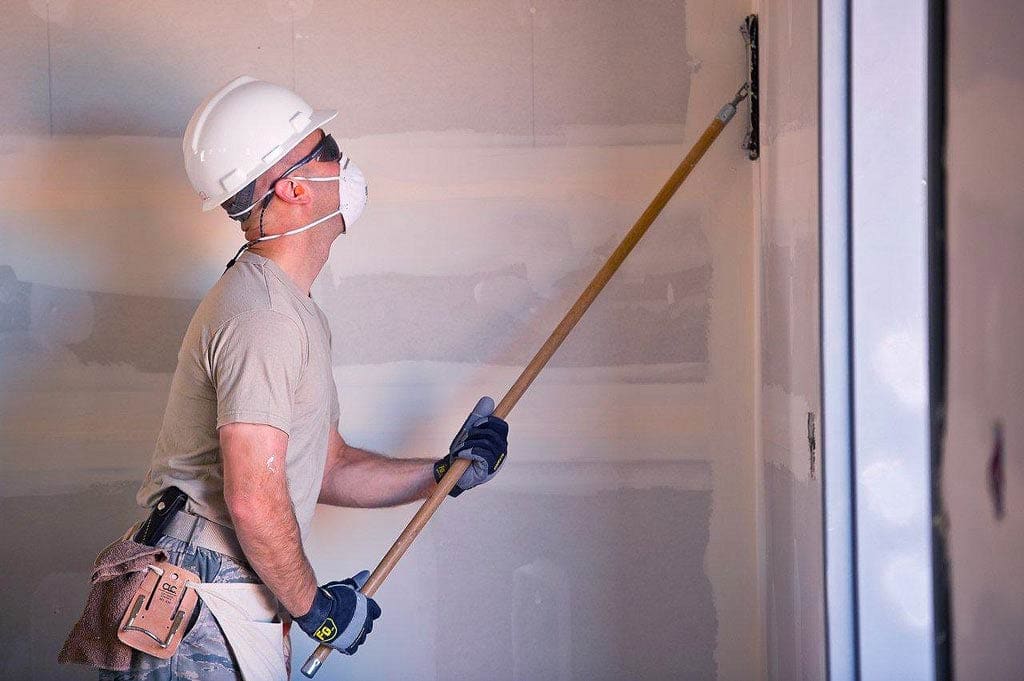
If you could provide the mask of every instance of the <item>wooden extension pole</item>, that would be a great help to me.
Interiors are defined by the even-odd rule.
[[[522,396],[619,267],[735,114],[737,105],[748,94],[745,83],[731,102],[725,105],[716,116],[593,279],[544,343],[494,410],[495,415],[505,418]],[[411,520],[360,590],[365,596],[372,597],[471,463],[466,459],[457,459]],[[314,676],[333,649],[321,643],[302,667],[303,674],[310,679]]]

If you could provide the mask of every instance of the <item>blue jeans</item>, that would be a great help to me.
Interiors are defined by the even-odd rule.
[[[200,600],[199,613],[194,625],[185,635],[176,653],[171,658],[164,660],[133,650],[131,668],[126,673],[100,669],[99,681],[242,681],[234,656],[221,629],[207,607]],[[242,564],[229,557],[211,550],[189,545],[178,539],[163,537],[155,544],[167,552],[170,561],[199,575],[202,581],[208,583],[240,582],[257,583],[261,580],[248,565]]]

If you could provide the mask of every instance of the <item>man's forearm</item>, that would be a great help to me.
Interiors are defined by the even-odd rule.
[[[310,609],[317,585],[314,572],[302,548],[301,535],[286,489],[284,498],[273,498],[281,495],[277,490],[266,490],[270,494],[254,496],[251,503],[230,509],[236,533],[247,559],[263,581],[292,615],[301,616]]]
[[[318,502],[336,506],[369,508],[394,506],[425,498],[436,484],[433,475],[433,459],[397,459],[347,445],[343,455],[336,459],[325,472]]]
[[[287,451],[287,434],[272,427],[259,424],[235,423],[220,427],[219,433],[224,469],[224,498],[242,549],[253,568],[282,604],[292,615],[301,616],[307,613],[315,596],[317,587],[314,573],[303,551],[300,532],[288,490],[285,463]]]

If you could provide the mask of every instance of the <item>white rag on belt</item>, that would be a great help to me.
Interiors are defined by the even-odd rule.
[[[284,635],[284,624],[278,620],[278,602],[268,587],[263,584],[239,583],[193,583],[188,584],[195,589],[220,626],[236,659],[244,681],[288,681],[288,663],[285,656],[285,646],[290,645]]]

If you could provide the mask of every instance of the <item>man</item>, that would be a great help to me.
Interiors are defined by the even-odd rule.
[[[219,205],[241,224],[247,242],[200,304],[184,337],[150,471],[137,497],[142,505],[155,509],[138,539],[164,548],[176,563],[199,574],[204,582],[262,582],[305,633],[349,655],[364,641],[381,609],[357,590],[367,573],[319,587],[302,547],[316,503],[350,507],[391,507],[426,497],[455,456],[473,461],[452,495],[490,479],[501,464],[507,448],[507,423],[492,415],[460,435],[444,459],[393,459],[349,445],[338,431],[339,407],[331,368],[329,323],[308,292],[327,259],[334,239],[350,230],[366,204],[367,190],[362,174],[321,127],[336,116],[335,111],[315,111],[295,93],[272,84],[241,76],[200,104],[186,130],[183,145],[188,176],[209,211]],[[105,673],[107,679],[238,679],[241,644],[226,638],[215,614],[204,603],[176,654],[167,661],[136,652],[129,673]]]

